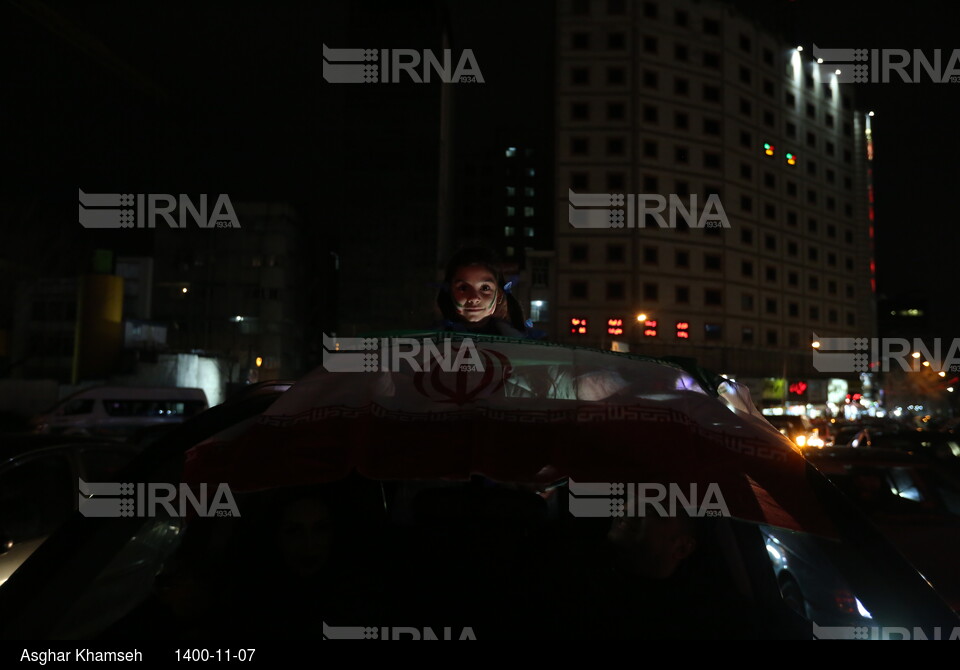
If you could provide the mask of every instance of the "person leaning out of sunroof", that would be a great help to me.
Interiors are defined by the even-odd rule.
[[[499,262],[493,252],[481,247],[468,247],[460,250],[450,259],[436,301],[443,318],[441,328],[449,331],[530,339],[542,339],[545,333],[533,329],[531,321],[525,319],[521,306],[510,292],[511,284],[506,282]]]

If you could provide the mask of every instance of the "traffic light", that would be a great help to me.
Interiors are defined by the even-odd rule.
[[[769,156],[773,156],[775,152],[775,146],[769,143],[764,143],[763,148],[764,146],[764,151],[765,155]]]
[[[792,166],[796,165],[797,159],[795,154],[789,152],[785,154],[787,164]]]

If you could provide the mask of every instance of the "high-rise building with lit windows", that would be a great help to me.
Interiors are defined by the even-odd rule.
[[[870,337],[876,334],[871,184],[868,145],[871,118],[855,108],[851,88],[820,68],[810,55],[722,2],[688,1],[563,0],[557,15],[555,273],[551,333],[557,340],[657,356],[689,356],[715,371],[744,377],[819,378],[811,357],[812,335]],[[658,195],[691,209],[694,195],[700,210],[711,193],[718,196],[729,227],[690,228],[679,215],[676,228],[660,227],[653,216],[640,213],[641,195]],[[574,227],[570,192],[577,194],[623,194],[626,201],[612,200],[618,227],[594,228]]]

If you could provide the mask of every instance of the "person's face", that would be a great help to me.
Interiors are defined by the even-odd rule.
[[[453,277],[451,284],[452,297],[457,311],[466,322],[479,323],[493,315],[501,299],[496,280],[492,272],[480,265],[471,265],[459,268]]]

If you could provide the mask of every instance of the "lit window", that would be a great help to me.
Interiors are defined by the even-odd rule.
[[[535,233],[535,229],[532,227],[525,227],[524,230],[524,236],[530,238],[534,237]]]
[[[523,210],[523,213],[524,217],[530,217],[534,216],[534,207],[529,206],[525,206]]]
[[[508,147],[505,152],[506,157],[509,158],[516,156],[517,152],[517,151],[516,147]]]
[[[515,235],[516,231],[515,227],[511,226],[505,226],[504,229],[504,236],[507,237],[512,237]]]

